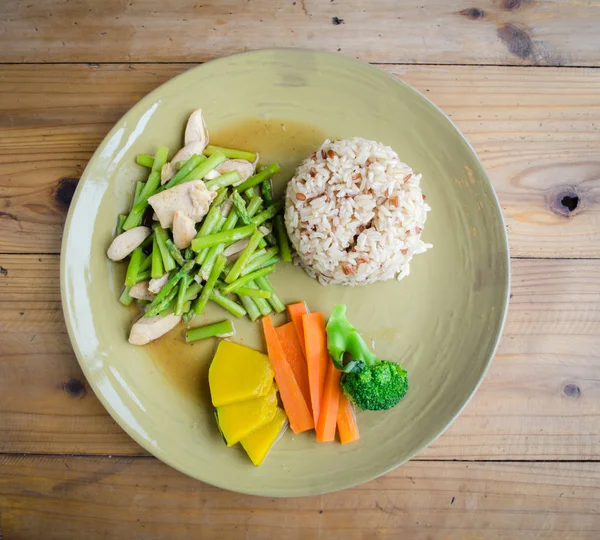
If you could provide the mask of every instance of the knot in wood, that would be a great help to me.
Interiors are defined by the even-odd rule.
[[[77,379],[72,378],[68,380],[63,383],[63,390],[70,396],[76,398],[82,398],[88,393],[83,382]]]
[[[565,385],[563,389],[563,393],[568,397],[575,399],[579,397],[581,393],[581,391],[578,385],[571,383],[566,385]]]
[[[550,209],[557,214],[565,217],[569,217],[581,207],[581,200],[579,194],[572,188],[563,188],[558,191],[550,198],[549,203]]]
[[[59,180],[55,195],[56,201],[61,205],[65,207],[69,206],[71,202],[76,188],[78,183],[79,179],[75,178],[65,177]]]

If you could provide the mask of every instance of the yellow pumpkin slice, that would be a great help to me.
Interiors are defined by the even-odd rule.
[[[273,419],[277,411],[277,391],[274,385],[272,385],[269,393],[265,396],[254,399],[222,406],[215,409],[215,414],[219,428],[228,446],[232,446],[258,429],[267,424]]]
[[[269,392],[273,382],[274,374],[267,356],[259,352],[244,346],[222,340],[219,344],[209,370],[209,384],[213,406],[218,407],[263,396]]]
[[[241,444],[255,466],[260,466],[270,450],[286,430],[288,424],[288,420],[284,410],[278,407],[275,416],[269,423],[255,431],[241,440]]]

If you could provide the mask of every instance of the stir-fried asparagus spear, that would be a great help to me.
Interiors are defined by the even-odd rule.
[[[219,219],[222,215],[221,209],[218,204],[213,203],[204,219],[200,228],[196,236],[196,238],[210,234],[215,228],[215,226]]]
[[[249,242],[235,262],[232,268],[225,278],[226,283],[231,283],[240,277],[242,271],[247,264],[250,257],[255,251],[259,243],[263,236],[260,231],[255,231],[250,238]]]
[[[247,296],[241,296],[239,297],[251,321],[255,321],[259,318],[261,314],[256,304],[252,298]]]
[[[214,199],[212,203],[212,207],[216,207],[222,204],[224,201],[228,196],[228,189],[225,187],[217,190],[217,195],[215,199]]]
[[[241,276],[245,276],[261,268],[273,265],[280,261],[280,258],[276,255],[272,256],[268,253],[259,258],[248,263],[248,265],[241,271]],[[267,252],[270,250],[266,250]]]
[[[126,306],[128,306],[133,302],[133,298],[131,297],[129,293],[130,293],[131,287],[127,286],[125,286],[119,298],[119,302]]]
[[[253,297],[253,300],[258,308],[262,316],[268,315],[272,310],[272,309],[268,301],[263,298],[259,297]],[[257,290],[259,289],[257,285],[254,281],[250,281],[247,285],[248,288]]]
[[[252,208],[250,203],[247,208],[245,202],[237,191],[233,191],[231,199],[235,210],[239,217],[240,221],[246,225],[250,225],[252,222],[252,218],[260,206],[260,198],[256,197],[252,199]],[[258,245],[262,248],[266,246],[266,242],[261,238]]]
[[[151,275],[151,271],[150,270],[146,270],[146,271],[138,273],[135,279],[135,284],[139,282],[144,281],[150,279]]]
[[[249,264],[253,263],[259,259],[263,260],[264,259],[265,261],[272,257],[278,255],[278,247],[271,247],[266,249],[257,250],[250,258],[248,262]]]
[[[273,253],[267,253],[267,249],[259,249],[252,254],[249,258],[247,264],[244,269],[245,270],[252,262],[261,257],[268,255],[268,258],[277,253],[277,248],[269,248],[269,250],[273,250]],[[228,274],[233,266],[233,263],[226,266],[224,270],[224,274]]]
[[[248,225],[252,224],[252,219],[248,212],[245,202],[239,192],[234,191],[231,198],[236,212],[240,220],[243,224]]]
[[[143,256],[143,251],[141,246],[133,251],[131,255],[126,275],[125,281],[125,285],[131,287],[135,285],[137,276],[138,275]]]
[[[190,303],[190,305],[189,309],[187,309],[182,317],[182,321],[185,325],[186,324],[191,320],[194,318],[195,314],[194,312],[192,303]]]
[[[139,267],[138,272],[139,273],[145,272],[151,268],[152,259],[152,255],[150,254],[142,257],[142,260]]]
[[[219,252],[215,251],[217,246],[212,247],[207,247],[202,249],[198,254],[196,258],[196,262],[202,265],[202,267],[209,266],[212,268],[216,256],[222,252],[222,248]],[[220,214],[218,220],[212,232],[213,233],[221,232],[226,225],[228,220]],[[210,273],[210,270],[207,272]]]
[[[205,182],[207,189],[215,190],[233,185],[241,180],[238,171],[234,170],[221,175],[216,178],[210,180]]]
[[[154,279],[158,279],[163,276],[165,271],[164,269],[162,255],[158,243],[156,235],[154,235],[153,240],[152,260],[151,271],[151,277]]]
[[[252,198],[256,195],[254,187],[252,187],[243,192],[243,194],[244,196],[248,202],[252,200]]]
[[[234,328],[231,320],[228,319],[223,321],[192,329],[187,329],[185,336],[186,342],[191,342],[212,337],[228,337],[234,334]]]
[[[210,156],[217,152],[221,152],[223,154],[229,159],[243,159],[252,162],[256,161],[256,154],[254,153],[231,149],[208,145],[203,152],[206,156]]]
[[[172,270],[176,267],[176,263],[174,259],[170,253],[167,246],[168,235],[165,229],[164,229],[157,224],[154,227],[154,235],[157,241],[158,246],[163,260],[164,270],[168,272]]]
[[[275,203],[263,211],[259,214],[253,217],[252,221],[257,227],[266,221],[272,219],[282,208],[283,204],[280,200],[279,202]]]
[[[261,185],[261,192],[266,208],[272,205],[274,201],[272,191],[272,182],[271,178],[267,178]]]
[[[174,311],[174,303],[172,300],[171,303],[163,310],[159,313],[161,317],[165,317],[166,316],[170,313]],[[187,313],[191,308],[191,301],[190,303],[189,301],[184,304],[183,309],[184,313]]]
[[[236,191],[243,192],[250,188],[260,184],[277,173],[280,169],[278,163],[273,163],[268,166],[256,174],[247,179],[246,181],[239,185],[235,187]]]
[[[133,203],[134,206],[139,202],[140,198],[140,196],[144,188],[144,183],[140,181],[136,182]]]
[[[210,298],[210,294],[214,287],[216,281],[220,275],[226,263],[226,258],[222,255],[218,255],[211,273],[198,298],[194,303],[194,311],[196,315],[200,315],[203,311],[207,303]]]
[[[184,182],[187,176],[198,167],[201,166],[203,167],[201,171],[205,174],[211,170],[219,164],[218,161],[213,167],[211,163],[205,172],[207,160],[202,155],[193,154],[184,164],[178,172],[165,184],[161,190],[166,190],[179,184]]]
[[[154,157],[146,154],[139,154],[136,158],[136,162],[140,165],[145,167],[152,168],[153,166],[154,161]]]
[[[278,314],[286,309],[284,304],[275,292],[275,291],[270,282],[265,275],[261,277],[259,277],[255,280],[258,287],[263,290],[270,291],[271,295],[268,300]]]
[[[166,162],[168,154],[168,148],[164,147],[158,147],[152,166],[152,170],[146,182],[138,196],[135,197],[133,207],[123,226],[124,230],[128,230],[139,225],[141,222],[145,211],[148,206],[148,198],[160,189],[161,168]]]
[[[216,303],[228,311],[233,315],[238,318],[240,318],[246,315],[246,310],[236,302],[220,294],[218,290],[214,289],[210,295],[210,300]]]
[[[185,298],[188,285],[193,281],[189,274],[185,274],[180,281],[178,290],[177,294],[177,298],[174,310],[174,315],[181,315],[183,312],[184,305],[186,301]]]
[[[121,234],[123,231],[123,226],[127,217],[128,216],[124,214],[120,214],[118,218],[117,235],[117,236]]]
[[[274,229],[277,240],[277,244],[279,248],[280,255],[283,262],[291,262],[292,258],[286,231],[285,230],[283,219],[281,215],[276,215],[273,221],[274,225]]]
[[[252,235],[256,229],[255,225],[249,225],[245,226],[197,238],[192,241],[192,248],[196,253],[206,247],[210,247],[221,244],[230,244]]]
[[[261,206],[262,202],[262,198],[261,197],[254,195],[250,201],[247,206],[247,212],[248,214],[251,218],[255,216],[255,215],[259,210]]]
[[[152,170],[146,183],[140,195],[139,200],[136,200],[136,205],[143,200],[147,200],[156,190],[160,186],[161,170],[162,166],[166,163],[168,155],[168,148],[163,146],[157,148],[152,167]]]
[[[178,292],[178,284],[174,288],[170,290],[164,298],[159,302],[154,305],[154,301],[149,304],[146,308],[146,313],[145,311],[144,317],[149,318],[153,317],[166,310],[170,307]]]
[[[179,266],[183,266],[185,264],[185,260],[180,251],[170,239],[167,239],[166,242],[167,248],[169,252]]]
[[[196,236],[196,238],[209,235],[214,232],[219,232],[225,222],[225,218],[222,214],[221,208],[213,202],[213,203],[200,228]],[[196,258],[197,264],[202,264],[205,260],[209,252],[209,248],[205,248],[199,252]]]
[[[189,260],[190,260],[195,257],[195,253],[192,251],[190,247],[189,247],[184,250],[183,256],[186,261]]]
[[[195,264],[195,261],[188,261],[176,272],[172,273],[170,277],[168,282],[164,285],[160,291],[156,296],[150,305],[149,309],[155,308],[155,307],[160,305],[163,301],[171,292],[179,282],[183,275],[188,274],[192,269]],[[147,311],[145,316],[149,316]]]
[[[236,291],[240,287],[244,286],[258,278],[264,276],[271,274],[275,269],[274,265],[268,267],[262,268],[237,279],[237,280],[229,284],[220,291],[224,294],[228,294]]]
[[[194,281],[188,285],[185,295],[185,299],[184,299],[186,302],[195,299],[200,292],[202,288],[202,286],[196,282]]]
[[[225,242],[208,248],[203,249],[209,251],[202,265],[201,271],[199,273],[202,279],[207,280],[211,272],[218,255],[222,254],[226,246]],[[219,232],[225,232],[234,229],[238,219],[236,212],[231,209],[227,217],[224,221],[221,227],[219,227]],[[197,259],[197,261],[200,257],[200,254]],[[214,231],[217,231],[216,227]]]
[[[272,294],[268,291],[264,291],[258,288],[259,287],[254,288],[246,286],[247,287],[241,287],[235,292],[239,296],[251,296],[249,297],[268,299]]]

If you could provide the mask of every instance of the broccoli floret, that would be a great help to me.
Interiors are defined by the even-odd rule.
[[[366,366],[361,370],[343,374],[341,383],[344,393],[360,408],[364,410],[384,410],[392,408],[403,398],[408,389],[407,373],[399,364],[383,360],[372,366]]]
[[[399,364],[385,360],[380,360],[374,353],[370,351],[362,338],[346,317],[346,305],[336,305],[327,324],[328,349],[335,366],[344,372],[341,381],[343,391],[354,404],[364,410],[385,410],[396,406],[406,393],[408,389],[407,373]],[[344,365],[344,354],[350,355],[350,361]]]

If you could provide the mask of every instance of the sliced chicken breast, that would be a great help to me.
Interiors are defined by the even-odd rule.
[[[190,246],[192,241],[196,235],[196,231],[194,221],[181,211],[179,210],[175,212],[173,220],[173,240],[178,249],[184,249]]]
[[[174,166],[169,162],[169,163],[164,164],[162,168],[161,169],[161,185],[163,185],[169,181],[176,173],[176,170]]]
[[[154,299],[154,295],[148,289],[149,285],[149,281],[141,281],[136,284],[131,288],[129,293],[131,297],[136,299],[152,301]]]
[[[220,174],[224,174],[235,170],[239,173],[240,177],[240,181],[233,185],[240,184],[246,180],[253,175],[255,170],[255,166],[250,162],[246,160],[240,159],[228,159],[214,169]]]
[[[201,155],[206,145],[205,145],[198,141],[193,141],[182,148],[178,151],[170,162],[173,167],[176,167],[178,163],[182,164],[188,160],[193,154]]]
[[[150,204],[153,208],[163,228],[172,228],[174,215],[176,211],[180,211],[189,217],[194,223],[198,222],[205,216],[209,209],[210,205],[217,193],[207,189],[202,180],[196,180],[178,185],[154,195],[148,199]]]
[[[144,345],[162,336],[174,328],[181,321],[181,316],[177,316],[171,313],[163,317],[159,315],[154,317],[148,318],[143,317],[139,319],[132,326],[129,338],[129,343],[136,345]]]
[[[187,123],[185,131],[184,140],[185,146],[196,140],[204,145],[203,151],[208,144],[208,132],[203,117],[201,109],[196,109],[190,116]]]
[[[152,233],[149,227],[139,226],[124,232],[116,237],[111,244],[107,251],[107,256],[114,261],[119,261],[125,258],[144,242],[144,240]]]
[[[168,282],[169,278],[169,273],[165,273],[161,278],[154,278],[149,281],[148,289],[150,293],[154,294],[158,294],[164,285]]]

